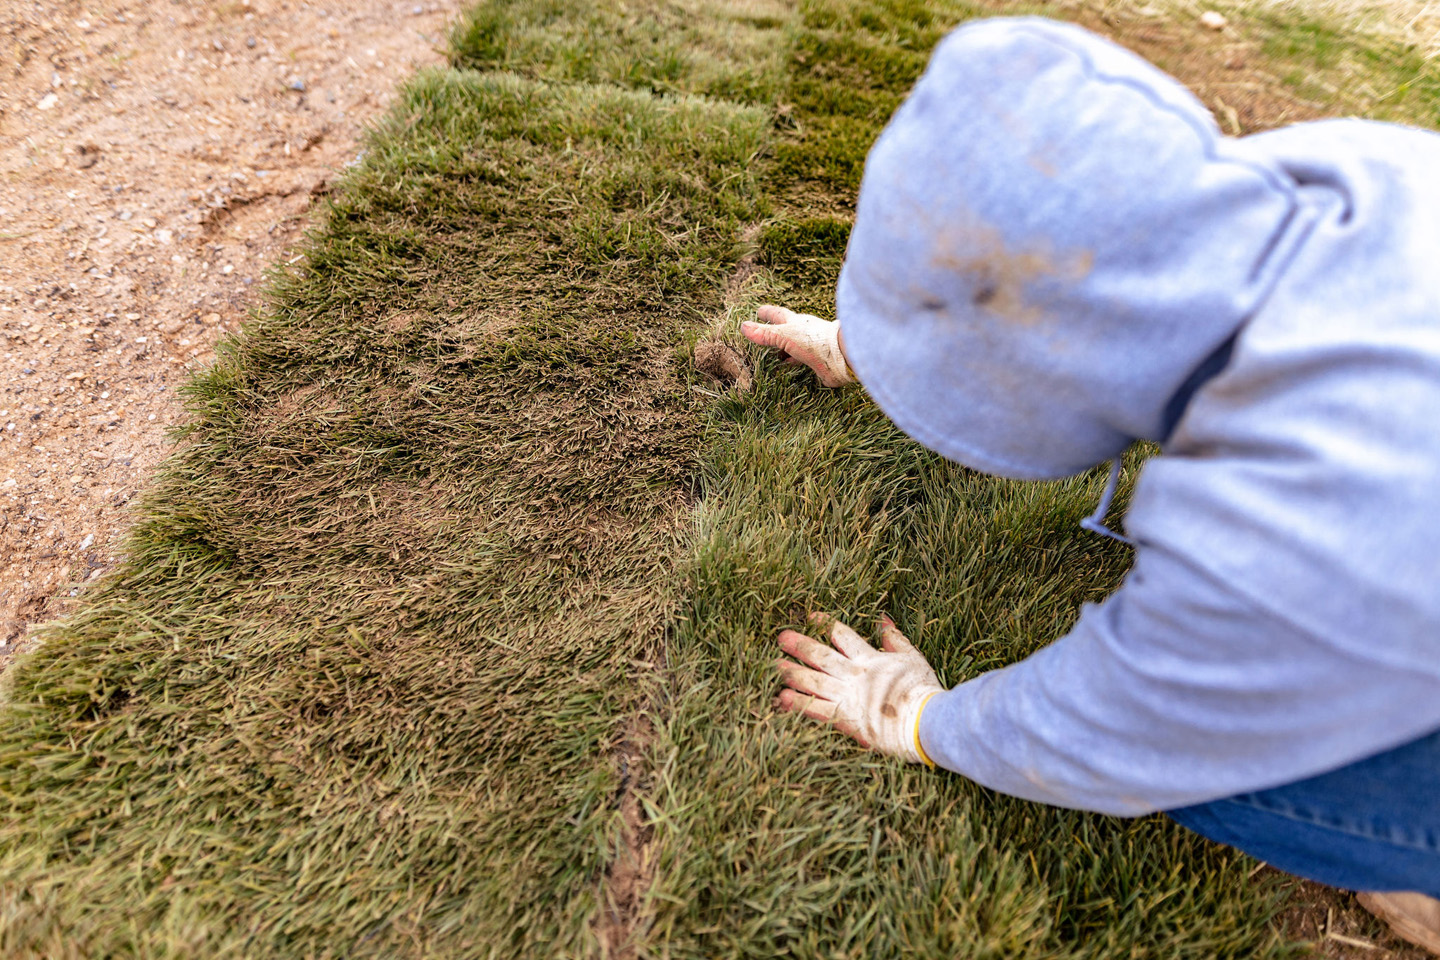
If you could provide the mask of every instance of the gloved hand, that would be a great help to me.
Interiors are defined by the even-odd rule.
[[[919,720],[926,701],[943,690],[930,666],[887,616],[881,620],[882,651],[874,648],[847,625],[834,620],[829,632],[834,649],[792,630],[782,631],[777,640],[784,651],[814,669],[783,659],[776,661],[787,689],[780,693],[777,703],[782,710],[803,712],[807,716],[828,723],[866,747],[916,763],[934,766],[919,742]],[[820,627],[828,617],[813,613],[810,621]]]
[[[799,314],[777,305],[764,305],[757,310],[758,321],[745,321],[741,326],[741,333],[754,343],[783,351],[787,363],[802,363],[811,368],[825,387],[837,387],[854,382],[855,378],[846,361],[840,339],[838,322],[825,320],[811,315]]]

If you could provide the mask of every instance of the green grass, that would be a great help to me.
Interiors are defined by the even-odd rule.
[[[783,80],[784,30],[794,16],[785,0],[648,0],[631,4],[576,3],[565,0],[491,0],[468,9],[452,34],[452,61],[456,66],[505,70],[557,82],[611,83],[658,93],[689,93],[770,107]]]
[[[308,239],[302,268],[270,276],[268,304],[188,391],[193,416],[162,476],[146,495],[124,564],[12,670],[0,720],[0,953],[7,957],[600,957],[619,945],[642,957],[1282,957],[1296,952],[1270,926],[1278,894],[1247,879],[1254,863],[1152,817],[1129,821],[1039,807],[859,751],[837,735],[773,710],[775,631],[821,608],[863,627],[889,611],[951,684],[1022,657],[1066,630],[1083,602],[1101,599],[1124,576],[1128,552],[1075,526],[1099,496],[1100,475],[1043,485],[989,480],[946,463],[902,437],[858,391],[833,392],[757,351],[754,391],[720,396],[689,371],[688,345],[708,329],[739,343],[734,326],[764,299],[828,314],[865,152],[947,28],[990,7],[950,0],[655,0],[619,5],[493,0],[470,11],[454,32],[454,66],[410,81]],[[1297,26],[1270,53],[1324,77],[1358,62],[1336,36]],[[639,900],[615,904],[607,872],[634,854],[621,814],[633,795],[645,814]],[[1414,83],[1399,102],[1417,120],[1438,101],[1432,87]],[[626,914],[617,935],[595,928],[616,907]]]
[[[1247,27],[1256,36],[1265,55],[1285,84],[1329,113],[1364,116],[1368,118],[1431,127],[1440,126],[1440,66],[1422,50],[1392,38],[1373,36],[1360,38],[1322,19],[1261,9],[1247,15]]]

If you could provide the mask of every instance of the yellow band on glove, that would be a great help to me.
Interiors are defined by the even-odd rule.
[[[916,713],[914,740],[916,751],[923,763],[932,769],[936,766],[924,749],[920,737],[920,719],[928,702],[937,693],[931,693],[925,697]]]

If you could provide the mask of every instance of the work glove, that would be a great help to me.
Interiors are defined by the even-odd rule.
[[[833,620],[829,632],[833,648],[792,630],[782,631],[777,639],[782,649],[802,663],[781,659],[776,662],[787,689],[781,692],[776,704],[784,711],[796,711],[830,724],[866,747],[913,762],[934,766],[919,742],[919,720],[927,700],[943,690],[933,670],[888,617],[881,619],[881,650],[877,650],[848,626]],[[829,617],[814,613],[809,620],[820,628]]]
[[[836,388],[856,381],[839,344],[839,323],[800,313],[775,305],[760,306],[757,312],[758,321],[745,321],[741,326],[741,333],[753,343],[782,350],[786,363],[801,363],[812,369],[824,386]]]

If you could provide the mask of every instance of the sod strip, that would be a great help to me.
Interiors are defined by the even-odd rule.
[[[145,507],[125,565],[17,667],[0,721],[0,953],[7,957],[122,956],[594,956],[602,886],[622,837],[616,749],[655,695],[654,669],[676,547],[701,419],[675,356],[678,332],[719,307],[717,291],[734,261],[736,227],[758,217],[747,169],[770,118],[733,104],[463,72],[430,72],[409,83],[308,245],[302,269],[273,279],[273,303],[190,389],[195,418]]]
[[[773,634],[814,608],[839,612],[863,629],[884,609],[893,614],[950,683],[1020,658],[1067,630],[1080,603],[1100,598],[1118,583],[1130,559],[1125,551],[1076,527],[1099,497],[1100,476],[1056,484],[1022,484],[983,479],[946,464],[904,440],[856,393],[837,395],[755,351],[760,368],[754,393],[718,405],[712,424],[700,545],[688,578],[693,585],[670,662],[677,682],[687,687],[656,746],[656,859],[651,950],[668,956],[1155,957],[1282,957],[1304,951],[1270,928],[1280,893],[1273,878],[1252,879],[1255,862],[1200,840],[1159,817],[1125,821],[1040,807],[987,793],[960,780],[876,759],[802,720],[771,715]],[[779,119],[785,129],[764,182],[781,209],[760,235],[759,261],[769,269],[731,300],[730,329],[766,299],[829,315],[864,151],[924,65],[926,52],[951,24],[977,11],[961,3],[804,3]],[[1350,44],[1349,52],[1298,43],[1272,18],[1250,24],[1266,45],[1310,67],[1306,82],[1335,85],[1359,60],[1404,107],[1380,106],[1387,118],[1434,123],[1436,67],[1417,64],[1414,50],[1387,59],[1384,45]],[[1263,125],[1283,122],[1304,106],[1284,90],[1239,103],[1242,118]],[[1204,56],[1190,47],[1170,66],[1199,89],[1222,72],[1225,49],[1212,43]],[[1302,23],[1300,40],[1327,36]],[[1131,477],[1146,450],[1127,459]]]
[[[700,544],[691,573],[692,601],[679,630],[672,670],[695,694],[680,700],[658,748],[654,950],[673,956],[731,955],[977,957],[1251,957],[1295,954],[1269,926],[1280,898],[1274,879],[1251,880],[1254,862],[1200,840],[1157,816],[1129,822],[1045,808],[988,793],[962,781],[880,761],[804,721],[770,715],[772,634],[814,608],[838,612],[863,629],[883,610],[893,614],[950,684],[1023,657],[1068,629],[1080,604],[1108,594],[1129,564],[1128,552],[1076,526],[1099,498],[1100,476],[1056,484],[1020,484],[977,477],[927,454],[900,436],[855,392],[838,396],[759,353],[755,393],[715,409]],[[857,2],[803,2],[779,118],[782,133],[764,182],[781,211],[760,233],[758,260],[769,269],[731,301],[730,329],[766,299],[829,316],[865,151],[924,66],[930,47],[957,22],[980,13],[1068,12],[1045,6]],[[1285,81],[1305,95],[1336,85],[1360,63],[1385,97],[1370,106],[1384,118],[1434,125],[1440,71],[1413,52],[1344,37],[1308,22],[1286,25],[1272,14],[1248,23],[1272,57],[1298,63]],[[1215,76],[1235,76],[1224,46],[1183,43],[1151,54],[1195,86],[1232,126],[1237,113],[1213,85]],[[1306,113],[1293,93],[1266,88],[1266,96],[1235,102],[1247,124],[1272,125]],[[718,848],[693,842],[704,834],[726,837]],[[1127,458],[1130,477],[1147,450]]]
[[[1021,658],[1068,629],[1080,604],[1102,598],[1123,576],[1129,552],[1077,528],[1100,494],[1101,476],[1053,484],[1021,484],[979,477],[929,454],[900,435],[858,391],[826,392],[805,372],[777,367],[757,353],[761,368],[753,393],[717,407],[708,451],[701,540],[687,581],[693,584],[669,663],[682,690],[655,746],[655,875],[649,951],[671,957],[1258,957],[1290,954],[1269,927],[1276,898],[1246,882],[1253,863],[1155,817],[1126,821],[1047,808],[991,794],[963,780],[879,759],[804,720],[772,714],[774,633],[814,609],[838,612],[863,629],[890,611],[950,683]],[[733,301],[732,324],[765,299],[829,314],[864,152],[925,63],[928,50],[951,25],[977,10],[967,4],[803,3],[784,98],[790,130],[777,147],[766,181],[785,214],[761,233],[760,261],[771,268]]]
[[[815,387],[812,377],[766,365],[751,396],[718,409],[709,453],[703,539],[691,574],[692,598],[671,668],[694,692],[677,702],[658,752],[654,949],[676,957],[730,956],[1105,957],[1254,957],[1280,954],[1267,925],[1270,904],[1245,885],[1246,860],[1204,844],[1156,818],[1130,823],[1043,808],[986,793],[965,781],[874,758],[808,723],[772,714],[774,633],[812,608],[840,612],[863,629],[886,609],[909,631],[949,683],[1019,658],[1066,630],[1080,602],[1098,599],[1117,583],[1129,559],[1123,551],[1075,528],[1099,496],[1099,478],[1044,485],[998,482],[957,469],[902,438],[858,391],[837,394]],[[845,236],[843,211],[870,142],[947,24],[835,20],[832,7],[808,12],[787,94],[797,132],[778,149],[770,183],[790,209],[762,235],[761,259],[773,269],[735,305],[736,321],[761,299],[776,299],[829,313]],[[720,845],[697,844],[699,836],[724,836]]]
[[[486,0],[469,9],[451,35],[451,61],[455,66],[506,70],[556,82],[610,83],[660,93],[686,93],[771,107],[785,76],[786,33],[795,17],[794,5],[784,0],[630,0],[625,4],[583,3],[572,0]]]

